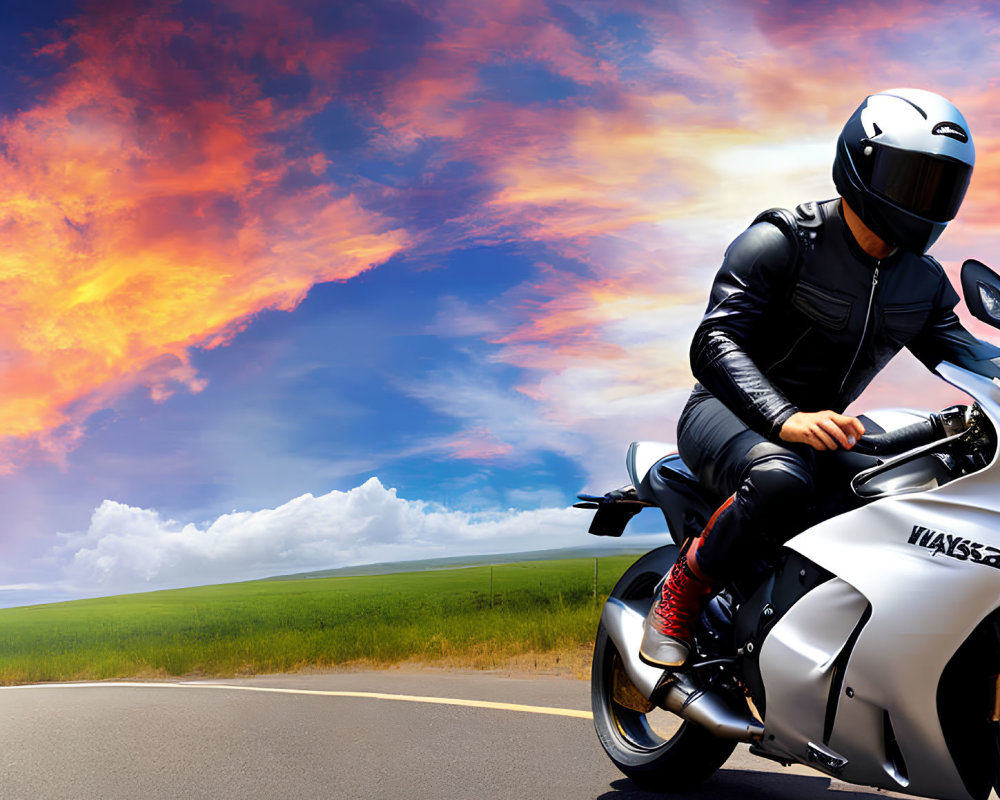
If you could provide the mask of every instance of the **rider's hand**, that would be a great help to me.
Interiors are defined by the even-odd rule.
[[[857,418],[843,415],[829,410],[815,412],[797,412],[785,421],[778,436],[785,442],[806,444],[817,450],[835,450],[839,447],[850,450],[866,430]]]

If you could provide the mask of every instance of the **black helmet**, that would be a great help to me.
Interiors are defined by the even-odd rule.
[[[915,89],[894,89],[869,96],[849,119],[838,140],[833,176],[838,192],[869,229],[889,244],[921,254],[927,250],[957,213],[968,187],[975,159],[974,147],[967,123],[954,105],[936,93]]]

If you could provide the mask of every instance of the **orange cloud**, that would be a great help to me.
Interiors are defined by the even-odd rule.
[[[493,98],[476,96],[481,88],[477,70],[488,64],[543,63],[554,73],[588,86],[614,80],[617,72],[612,64],[584,51],[582,44],[552,18],[546,3],[536,0],[511,0],[489,5],[450,0],[421,9],[427,16],[442,26],[444,33],[436,40],[428,43],[416,65],[395,78],[385,92],[385,109],[378,115],[392,145],[405,148],[433,136],[452,140],[459,153],[478,157],[502,142],[510,144],[510,134],[519,130],[533,141],[551,126],[551,108],[543,108],[528,127],[519,123],[520,110]]]
[[[840,126],[868,93],[896,85],[918,85],[951,94],[973,124],[981,157],[965,209],[944,241],[946,254],[959,239],[984,244],[1000,192],[998,117],[992,103],[992,51],[980,49],[974,78],[922,50],[937,41],[935,32],[949,24],[981,37],[979,11],[963,20],[930,3],[900,4],[888,15],[874,3],[853,3],[828,13],[809,7],[802,13],[765,3],[665,12],[658,5],[632,2],[623,9],[641,15],[648,49],[633,61],[627,81],[607,42],[598,51],[609,60],[589,60],[580,44],[550,36],[566,58],[546,58],[525,24],[527,8],[539,13],[539,27],[557,26],[530,3],[503,3],[503,24],[483,25],[476,16],[457,18],[444,37],[451,45],[425,57],[433,70],[416,70],[430,85],[404,79],[385,123],[414,137],[443,137],[453,153],[481,165],[494,189],[488,201],[459,221],[477,237],[538,239],[586,265],[573,275],[542,268],[540,278],[504,299],[516,318],[504,335],[490,334],[501,361],[532,370],[519,390],[538,402],[540,413],[571,427],[604,411],[580,410],[580,385],[611,408],[618,393],[684,396],[692,380],[687,368],[687,346],[727,243],[762,209],[834,196],[830,167]],[[601,93],[542,106],[477,96],[476,69],[497,53],[544,62],[553,71]],[[960,93],[949,90],[960,80],[974,83]]]
[[[404,67],[380,76],[358,104],[380,126],[373,143],[396,152],[431,143],[428,172],[449,161],[474,164],[485,200],[448,223],[455,239],[539,240],[583,263],[584,277],[547,273],[513,298],[514,328],[502,336],[488,334],[507,362],[538,370],[539,383],[521,390],[543,400],[546,378],[569,366],[616,366],[616,379],[642,378],[640,336],[614,338],[631,318],[658,325],[655,307],[700,304],[726,243],[762,208],[829,196],[833,143],[841,122],[867,92],[898,83],[935,86],[941,59],[896,58],[911,51],[904,40],[872,47],[872,37],[926,35],[955,15],[927,2],[886,16],[877,5],[851,4],[830,18],[771,3],[671,10],[631,0],[619,9],[636,14],[642,42],[632,51],[602,24],[600,4],[578,3],[582,37],[540,0],[510,0],[490,5],[447,2],[411,5],[435,27]],[[328,182],[330,159],[296,137],[295,151],[280,143],[336,96],[345,67],[366,43],[317,31],[297,3],[220,1],[244,21],[239,29],[171,18],[169,11],[81,19],[39,54],[64,66],[58,78],[34,106],[0,121],[0,277],[5,315],[0,315],[0,435],[19,441],[37,437],[55,452],[72,444],[84,416],[122,390],[144,384],[161,400],[182,385],[195,392],[203,385],[187,358],[190,347],[224,344],[262,308],[292,309],[317,281],[348,279],[410,246],[416,238]],[[956,100],[980,119],[980,163],[962,220],[984,242],[999,191],[996,114],[980,85]],[[505,100],[483,93],[481,67],[537,63],[582,88],[579,96],[557,101]],[[682,360],[675,369],[659,358],[651,386],[687,384],[684,341],[670,343]],[[281,81],[302,84],[294,97],[269,96],[251,65],[260,62]],[[426,230],[420,238],[425,247],[454,245],[438,232]],[[650,329],[686,339],[688,322]],[[983,55],[976,74],[992,74]]]
[[[347,279],[391,257],[406,245],[409,236],[331,185],[316,182],[326,165],[321,154],[289,155],[273,134],[287,132],[324,104],[350,46],[312,41],[299,27],[287,42],[280,37],[294,20],[250,19],[240,41],[215,40],[209,27],[189,27],[152,13],[130,19],[77,20],[68,40],[45,48],[42,55],[69,61],[56,83],[35,105],[0,122],[0,180],[5,188],[0,200],[0,387],[0,437],[6,438],[8,458],[29,437],[57,453],[72,443],[85,416],[120,392],[140,384],[150,386],[154,398],[165,398],[176,384],[197,392],[204,384],[189,366],[188,349],[221,345],[262,309],[293,309],[316,282]],[[253,77],[240,69],[233,51],[254,46],[264,53],[275,71],[309,76],[319,88],[285,109],[262,95]],[[184,42],[201,60],[184,63]],[[272,13],[291,14],[278,5]]]
[[[454,437],[440,442],[439,446],[449,457],[477,461],[490,461],[500,457],[509,456],[513,451],[513,446],[499,439],[488,430],[480,427],[462,432]]]

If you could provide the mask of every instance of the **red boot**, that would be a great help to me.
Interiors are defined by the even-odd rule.
[[[713,592],[714,580],[700,568],[696,556],[698,550],[718,522],[733,506],[737,495],[732,495],[718,508],[709,520],[703,532],[682,551],[666,577],[659,597],[652,605],[645,621],[643,641],[640,646],[640,658],[650,665],[668,668],[682,666],[690,653],[694,630],[704,607]]]
[[[661,667],[681,667],[690,653],[694,630],[705,604],[713,591],[713,583],[697,565],[695,554],[704,537],[699,537],[677,560],[668,574],[659,597],[650,610],[646,620],[643,639],[640,648],[640,658],[650,665]]]
[[[660,596],[652,605],[646,619],[643,638],[640,648],[640,658],[650,665],[667,668],[683,666],[690,653],[693,633],[705,605],[713,592],[714,580],[700,569],[696,557],[697,551],[719,521],[733,505],[736,498],[733,494],[713,514],[700,536],[690,542],[687,550],[683,550],[664,581]]]

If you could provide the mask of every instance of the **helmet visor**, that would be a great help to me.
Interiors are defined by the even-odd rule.
[[[957,214],[971,179],[972,166],[961,161],[883,146],[876,149],[871,178],[871,187],[878,194],[909,213],[937,222],[948,222]]]

